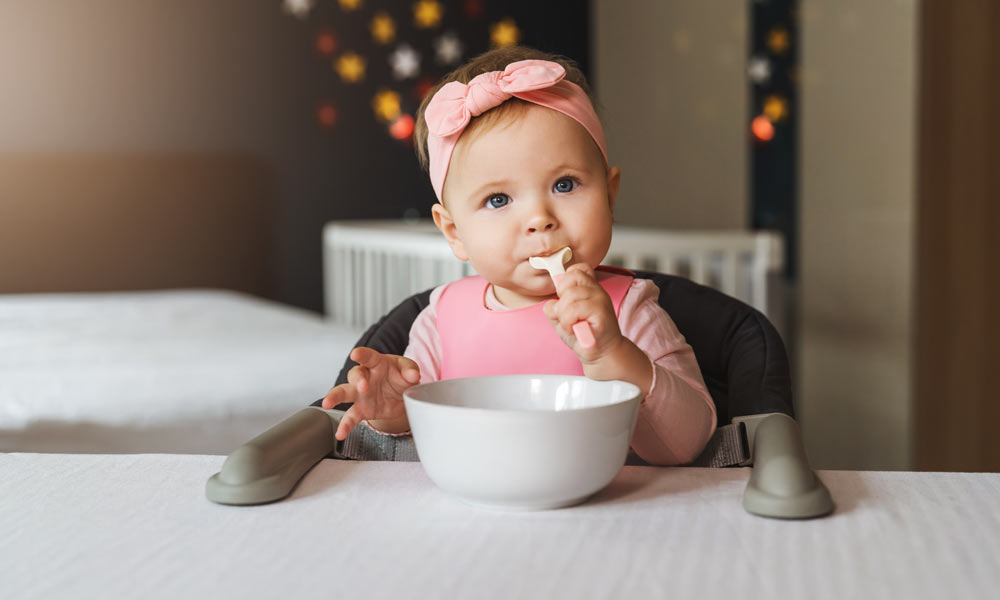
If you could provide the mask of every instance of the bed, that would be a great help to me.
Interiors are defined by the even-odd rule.
[[[0,295],[0,452],[133,453],[225,454],[327,392],[361,332],[331,324],[320,315],[230,290],[193,289],[132,292]]]

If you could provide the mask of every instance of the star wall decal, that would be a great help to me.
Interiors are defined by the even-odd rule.
[[[378,43],[384,45],[391,43],[394,39],[396,34],[396,26],[394,21],[389,14],[384,11],[378,11],[371,20],[370,27],[373,39]]]
[[[755,56],[749,60],[747,69],[748,75],[752,82],[756,84],[762,84],[767,82],[771,77],[771,65],[768,59],[760,56]]]
[[[331,30],[323,29],[318,32],[315,36],[314,43],[314,48],[319,55],[330,59],[336,52],[338,46],[338,42],[335,34]]]
[[[362,80],[365,76],[366,62],[364,58],[354,52],[348,51],[340,56],[334,63],[334,67],[342,79],[347,83],[356,83]]]
[[[300,19],[305,19],[309,14],[314,6],[314,0],[284,0],[283,7],[285,11]]]
[[[517,44],[520,37],[519,29],[513,19],[509,18],[505,18],[490,27],[491,44],[495,48],[503,47]]]
[[[419,74],[420,68],[420,55],[409,45],[405,43],[401,43],[393,52],[388,59],[393,71],[394,77],[399,80],[413,78]]]
[[[413,5],[414,19],[415,25],[419,28],[431,28],[435,27],[440,23],[444,10],[442,4],[436,0],[420,0]]]
[[[763,112],[772,123],[777,123],[786,117],[788,112],[788,103],[783,97],[776,95],[770,95],[764,100]]]
[[[392,122],[401,114],[401,105],[399,93],[391,90],[383,89],[378,92],[373,99],[372,103],[375,114],[378,119],[384,122]]]
[[[454,32],[449,31],[436,39],[434,45],[436,56],[436,60],[439,64],[452,65],[459,62],[463,53],[463,48],[460,40]]]
[[[784,54],[788,50],[790,43],[789,34],[787,30],[781,27],[775,27],[768,32],[766,44],[768,48],[773,54],[778,55]]]

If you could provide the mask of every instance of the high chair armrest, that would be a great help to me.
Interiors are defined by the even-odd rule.
[[[743,506],[747,511],[761,516],[791,519],[819,517],[831,513],[834,507],[829,491],[809,466],[798,423],[791,417],[782,413],[770,413],[733,418],[733,423],[741,423],[745,426],[750,449],[750,458],[744,465],[753,464],[753,471],[743,496]]]
[[[206,495],[209,500],[222,504],[241,505],[263,504],[279,500],[287,496],[302,477],[317,463],[332,452],[337,456],[338,445],[334,434],[344,411],[308,407],[299,411],[241,446],[228,456],[219,473],[210,477],[206,483]]]

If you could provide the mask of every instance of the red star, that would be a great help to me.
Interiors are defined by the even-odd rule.
[[[414,118],[408,114],[402,114],[389,128],[389,132],[391,136],[398,140],[405,141],[409,139],[413,132],[414,128]]]
[[[463,11],[467,18],[471,20],[478,20],[482,15],[484,11],[483,0],[465,0],[463,7]]]
[[[417,83],[414,88],[414,91],[417,99],[422,101],[424,98],[434,85],[434,81],[429,77],[422,77]]]
[[[326,29],[318,31],[314,40],[314,46],[317,53],[326,58],[331,57],[336,51],[338,46],[337,39],[333,32]]]
[[[336,122],[336,110],[331,102],[327,101],[319,105],[316,110],[316,119],[321,126],[328,129],[333,127]]]

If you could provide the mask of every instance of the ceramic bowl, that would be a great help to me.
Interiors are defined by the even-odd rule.
[[[609,484],[625,463],[639,407],[640,391],[636,385],[620,381],[596,381],[580,376],[536,375],[510,375],[453,379],[413,386],[403,396],[416,448],[427,475],[438,487],[468,503],[497,509],[536,510],[568,506],[582,501]]]

